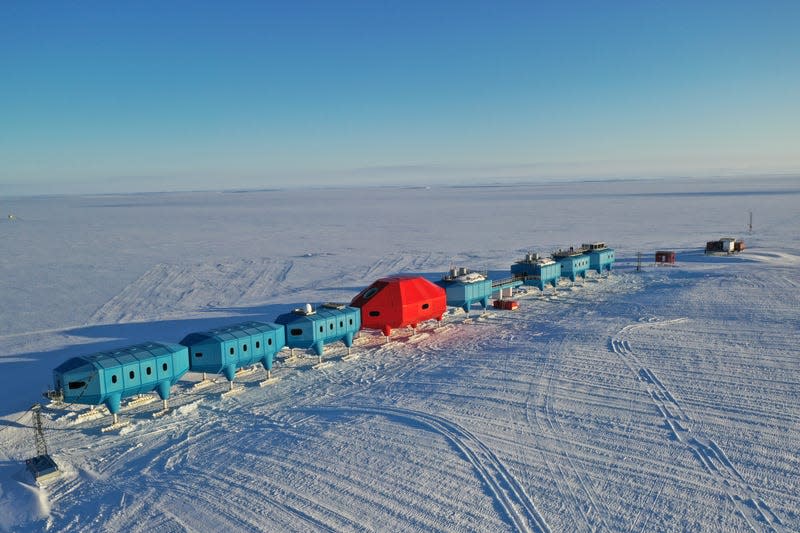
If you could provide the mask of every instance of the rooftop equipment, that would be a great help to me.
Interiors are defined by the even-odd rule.
[[[585,251],[592,251],[601,250],[607,248],[606,244],[603,242],[597,242],[595,243],[587,243],[589,244],[584,243],[581,248]]]

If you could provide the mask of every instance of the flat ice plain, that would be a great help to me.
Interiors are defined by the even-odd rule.
[[[800,178],[762,179],[653,180],[462,187],[282,190],[0,198],[0,531],[800,531]],[[313,370],[311,357],[275,365],[276,384],[260,389],[263,370],[242,378],[246,391],[220,400],[225,384],[193,392],[194,373],[173,389],[172,414],[153,420],[154,403],[122,412],[131,425],[115,433],[100,433],[108,419],[74,423],[76,407],[44,409],[46,438],[63,475],[39,489],[23,467],[35,446],[28,409],[50,384],[52,369],[71,356],[148,340],[178,341],[189,332],[245,320],[267,320],[307,302],[347,301],[376,278],[398,273],[442,274],[450,265],[502,272],[527,251],[544,252],[600,239],[617,250],[617,269],[610,275],[521,295],[518,312],[449,312],[438,330],[426,323],[415,336],[401,329],[387,345],[375,334],[363,333],[357,344],[358,359],[343,362],[344,346],[329,346],[330,369]],[[731,257],[704,256],[704,242],[725,236],[744,238],[747,251]],[[653,253],[660,248],[678,251],[676,267],[653,267]],[[637,252],[643,252],[644,270],[635,271]],[[752,234],[747,229],[749,210],[755,219]]]

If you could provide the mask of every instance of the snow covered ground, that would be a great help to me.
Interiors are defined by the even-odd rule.
[[[0,530],[105,531],[587,531],[800,531],[800,242],[800,179],[682,180],[563,183],[480,187],[281,190],[0,199],[0,295]],[[189,332],[248,319],[267,320],[306,302],[347,301],[376,278],[405,271],[439,275],[452,265],[502,272],[529,250],[542,252],[602,239],[617,250],[617,268],[611,275],[521,295],[518,312],[490,311],[467,322],[462,311],[450,311],[440,329],[427,324],[416,336],[402,330],[386,345],[376,334],[365,334],[357,341],[359,358],[344,362],[342,345],[329,350],[332,368],[312,370],[312,357],[276,363],[277,383],[261,389],[262,370],[242,378],[246,391],[221,400],[225,384],[193,391],[191,373],[173,391],[173,413],[154,421],[155,402],[122,411],[131,425],[113,434],[99,431],[109,420],[73,421],[79,406],[44,408],[46,438],[63,475],[39,489],[23,467],[35,450],[29,408],[49,385],[52,369],[71,356],[151,339],[176,342]],[[704,242],[724,236],[743,237],[748,247],[740,256],[704,256]],[[656,268],[650,263],[655,249],[677,250],[677,266]],[[638,251],[645,255],[644,271],[634,270]],[[754,214],[754,232],[747,233],[748,211]]]

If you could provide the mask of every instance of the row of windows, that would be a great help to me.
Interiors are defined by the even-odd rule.
[[[204,353],[200,352],[194,352],[193,355],[196,358],[202,358]],[[229,347],[229,355],[235,355],[235,347]],[[261,342],[256,340],[255,345],[256,350],[261,348]],[[243,353],[248,351],[248,345],[243,343],[242,348]],[[270,337],[267,341],[267,345],[271,346],[273,344],[273,340]]]
[[[71,390],[79,389],[84,387],[88,384],[83,381],[73,381],[68,383],[68,388]],[[112,374],[111,378],[111,382],[115,384],[118,382],[118,377],[116,374]],[[145,369],[145,375],[152,375],[152,367],[148,366]],[[129,373],[129,377],[132,381],[135,377],[135,371],[131,370]],[[162,370],[167,371],[168,369],[168,365],[165,361],[162,365]]]
[[[117,383],[118,379],[116,374],[111,375],[111,383]],[[149,365],[145,370],[146,375],[152,375],[152,369]],[[135,373],[132,369],[129,373],[129,377],[131,380],[135,378]],[[168,365],[165,361],[162,365],[162,370],[167,371],[168,369]]]
[[[292,328],[289,333],[293,336],[300,336],[303,334],[303,330],[300,328]],[[329,325],[329,330],[333,331],[335,329],[335,325],[331,322]],[[324,334],[324,325],[319,325],[319,332]],[[351,317],[348,322],[351,327],[355,323]],[[340,320],[339,325],[342,329],[344,326],[344,321]]]

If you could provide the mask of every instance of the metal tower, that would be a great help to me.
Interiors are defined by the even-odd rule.
[[[48,455],[47,445],[44,436],[41,412],[41,404],[36,403],[31,409],[33,416],[33,423],[35,442],[36,456]]]
[[[44,435],[41,411],[41,404],[36,403],[31,409],[32,416],[36,451],[36,456],[26,460],[27,467],[37,482],[43,482],[50,478],[56,477],[61,474],[57,465],[53,459],[49,456]]]

